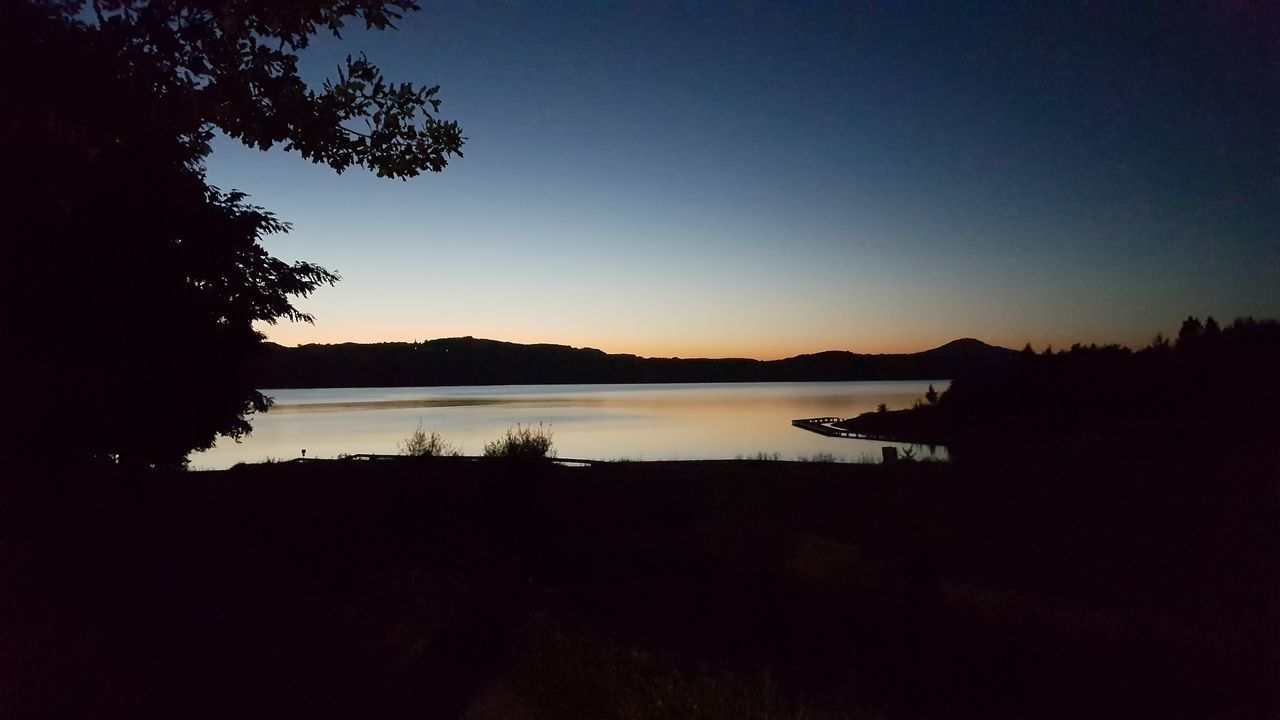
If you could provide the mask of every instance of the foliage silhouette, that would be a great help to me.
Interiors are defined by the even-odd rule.
[[[263,340],[253,322],[310,321],[291,301],[339,278],[310,262],[286,263],[267,254],[260,240],[289,226],[235,191],[225,192],[206,183],[202,166],[215,128],[260,149],[279,143],[340,172],[357,163],[385,176],[404,177],[442,168],[463,142],[456,125],[435,119],[436,90],[388,85],[365,59],[353,60],[320,93],[308,90],[296,73],[296,51],[319,29],[337,33],[345,17],[357,16],[373,29],[386,27],[413,3],[359,2],[248,3],[152,3],[113,0],[93,3],[5,3],[0,53],[7,68],[5,96],[16,99],[3,119],[10,176],[23,179],[3,198],[11,236],[10,273],[0,292],[5,311],[0,330],[15,350],[6,360],[16,412],[5,418],[0,449],[35,457],[55,450],[62,459],[106,459],[129,464],[181,466],[190,451],[210,447],[218,435],[237,438],[249,432],[248,414],[266,410],[270,401],[255,390],[249,367]],[[94,430],[73,448],[60,447],[57,429],[70,408]],[[344,122],[368,120],[363,131],[345,127]]]
[[[540,424],[536,430],[531,426],[523,426],[518,424],[513,428],[508,428],[502,437],[485,443],[482,456],[500,458],[532,459],[556,456],[553,447],[553,431]]]
[[[1189,345],[1195,343],[1204,332],[1204,327],[1198,318],[1189,316],[1183,323],[1180,329],[1176,345],[1179,348],[1184,348]]]
[[[1275,409],[1280,406],[1280,391],[1269,385],[1247,392],[1239,386],[1239,378],[1267,377],[1280,363],[1280,323],[1243,318],[1224,328],[1189,317],[1172,347],[1161,335],[1138,352],[1120,346],[1074,345],[1066,352],[1035,354],[1020,353],[1011,366],[975,371],[956,379],[935,405],[923,405],[907,411],[869,413],[841,424],[848,429],[922,442],[950,444],[954,457],[1021,452],[1042,455],[1046,447],[1088,446],[1100,453],[1121,457],[1137,446],[1152,452],[1182,453],[1188,445],[1216,441],[1269,440],[1280,429]]]
[[[460,456],[461,452],[455,444],[447,441],[437,432],[433,431],[428,434],[420,424],[417,429],[397,445],[402,455],[414,457],[455,457]]]

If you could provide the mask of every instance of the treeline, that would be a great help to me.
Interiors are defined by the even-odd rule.
[[[1158,336],[1150,345],[1135,351],[1119,345],[1075,345],[1068,349],[1037,352],[1027,345],[1008,366],[978,369],[957,378],[939,400],[905,411],[870,413],[843,423],[848,429],[945,444],[962,450],[1016,453],[1022,450],[1041,452],[1046,445],[1139,453],[1154,449],[1187,448],[1225,438],[1240,439],[1272,437],[1280,427],[1280,386],[1273,381],[1276,368],[1280,368],[1280,322],[1242,318],[1223,328],[1213,319],[1188,318],[1174,341]]]
[[[932,350],[909,354],[862,354],[832,351],[771,361],[738,358],[714,359],[648,358],[627,354],[609,354],[595,349],[546,344],[527,345],[466,337],[407,343],[308,345],[292,348],[267,343],[254,370],[258,388],[543,384],[566,383],[666,383],[944,379],[983,370],[997,370],[1012,363],[1016,352],[970,339],[957,340]]]

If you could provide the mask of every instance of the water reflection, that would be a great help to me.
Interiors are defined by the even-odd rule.
[[[792,419],[819,416],[851,416],[874,410],[881,402],[896,410],[920,400],[931,382],[941,391],[947,380],[875,382],[634,385],[566,385],[266,390],[276,403],[271,412],[253,417],[254,434],[239,444],[224,439],[213,450],[192,455],[192,468],[224,468],[239,462],[294,458],[306,447],[308,457],[333,457],[341,453],[396,453],[396,443],[419,426],[442,434],[468,454],[478,454],[485,443],[516,423],[551,425],[559,456],[595,459],[719,459],[779,453],[784,460],[828,454],[849,461],[878,457],[884,442],[824,437],[789,425]],[[929,456],[929,448],[920,448],[916,455]],[[933,456],[946,457],[940,447]]]

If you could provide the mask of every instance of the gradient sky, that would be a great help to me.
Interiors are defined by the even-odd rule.
[[[915,351],[967,336],[1009,346],[1117,342],[1139,346],[1189,315],[1280,317],[1280,14],[1270,2],[1201,2],[1198,9],[1170,10],[1175,3],[1076,3],[1068,10],[999,3],[947,3],[947,9],[897,2],[811,3],[797,7],[760,3],[426,3],[390,33],[346,32],[342,41],[323,37],[301,56],[303,75],[319,84],[347,53],[365,52],[391,80],[442,85],[442,116],[459,121],[469,142],[447,171],[407,181],[384,180],[358,169],[340,175],[283,151],[259,152],[220,137],[208,165],[211,183],[243,191],[293,225],[292,233],[267,239],[268,248],[283,259],[309,259],[342,274],[343,282],[299,303],[317,322],[263,328],[276,343],[399,341],[465,335],[521,342],[551,342],[645,355],[778,357],[829,349],[875,352]]]

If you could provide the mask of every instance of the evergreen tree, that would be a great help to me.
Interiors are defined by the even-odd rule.
[[[1204,329],[1199,319],[1190,315],[1183,323],[1180,329],[1175,345],[1176,348],[1185,348],[1195,344],[1199,340],[1203,333]]]
[[[1203,336],[1207,339],[1215,339],[1221,336],[1221,329],[1217,321],[1212,316],[1208,316],[1205,321]]]

